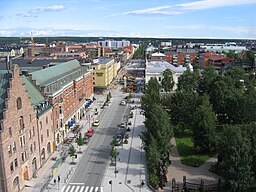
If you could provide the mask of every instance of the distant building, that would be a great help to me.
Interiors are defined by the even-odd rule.
[[[226,53],[230,51],[241,52],[246,50],[248,49],[244,46],[237,46],[236,43],[227,43],[223,44],[207,44],[199,47],[206,51],[209,51],[220,52],[220,53],[224,52]]]
[[[173,65],[165,61],[153,61],[146,64],[145,75],[146,85],[151,78],[155,78],[158,80],[159,84],[161,84],[163,77],[163,73],[166,69],[170,69],[173,75],[173,79],[175,83],[173,90],[177,89],[178,79],[187,69],[186,67],[181,67],[183,66],[176,67]]]
[[[120,48],[125,47],[130,45],[130,41],[126,40],[117,41],[115,40],[106,40],[102,41],[98,41],[98,44],[103,47],[106,48],[104,47],[113,48]]]
[[[10,57],[14,57],[20,55],[22,55],[24,52],[24,48],[19,46],[1,46],[0,49],[0,58],[4,58],[9,55]]]
[[[99,88],[106,88],[113,80],[115,78],[120,67],[120,63],[118,63],[114,60],[116,59],[108,58],[100,58],[96,60],[90,65],[91,69],[93,69],[93,83],[94,87]]]

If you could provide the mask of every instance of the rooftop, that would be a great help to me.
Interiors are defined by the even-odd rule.
[[[80,63],[76,60],[73,60],[63,63],[47,68],[39,70],[36,71],[31,73],[32,77],[32,79],[35,79],[39,85],[46,85],[47,83],[56,79],[58,79],[64,75],[65,74],[69,73],[78,69],[82,67],[81,66]]]
[[[163,61],[151,61],[153,62],[149,62],[146,67],[146,73],[161,73],[165,71],[166,69],[170,69],[172,72],[177,73],[182,73],[186,71],[187,69],[186,67],[180,66],[176,67],[173,65],[167,62]]]
[[[7,94],[7,90],[9,87],[9,81],[12,75],[11,72],[9,74],[7,70],[0,70],[0,120],[3,119],[3,110],[4,110],[6,106],[5,105],[5,100],[6,100],[8,95]]]

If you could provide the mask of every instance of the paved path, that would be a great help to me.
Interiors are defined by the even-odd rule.
[[[186,176],[187,180],[188,181],[194,183],[200,183],[201,179],[203,179],[206,184],[211,183],[217,183],[219,177],[215,174],[211,172],[209,172],[209,168],[215,163],[217,162],[216,156],[209,159],[204,164],[199,167],[193,167],[184,165],[181,163],[179,154],[177,149],[175,137],[174,139],[173,137],[172,142],[173,145],[171,155],[170,153],[171,164],[168,169],[168,173],[167,177],[170,182],[173,178],[175,178],[177,182],[182,182],[183,176]]]

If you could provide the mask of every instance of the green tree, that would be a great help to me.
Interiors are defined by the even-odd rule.
[[[71,158],[72,156],[72,163],[74,163],[74,157],[76,154],[76,150],[73,145],[69,148],[69,154]]]
[[[212,107],[209,101],[209,97],[207,96],[203,96],[203,100],[202,103],[196,111],[194,115],[193,139],[194,145],[196,150],[201,153],[210,152],[211,152],[215,151],[217,142],[216,139],[216,133],[215,129],[216,125],[216,118],[215,114],[212,109]]]
[[[80,131],[79,136],[77,140],[77,143],[79,147],[79,151],[81,152],[81,147],[84,143],[84,141],[82,137],[82,133]]]
[[[198,86],[199,80],[198,82],[199,76],[198,72],[193,72],[188,70],[184,72],[180,78],[179,76],[178,85],[178,90],[181,91],[196,91]]]
[[[199,100],[199,96],[197,92],[185,91],[182,92],[178,91],[174,94],[173,94],[170,100],[168,107],[170,110],[170,114],[172,123],[174,123],[174,125],[180,125],[178,126],[182,128],[182,131],[187,128],[192,128],[193,124],[193,121],[194,113],[198,107],[200,103]]]
[[[165,92],[169,92],[173,89],[174,83],[172,73],[170,70],[171,69],[166,69],[163,74],[163,78],[161,83],[163,88],[165,91]]]
[[[219,146],[219,151],[218,166],[221,171],[222,169],[222,174],[225,181],[228,189],[232,191],[247,191],[251,181],[251,157],[250,153],[251,149],[251,145],[249,140],[242,132],[240,127],[236,126],[226,126],[223,131],[223,135],[221,138]]]

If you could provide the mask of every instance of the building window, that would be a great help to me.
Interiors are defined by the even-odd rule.
[[[161,81],[161,77],[158,77],[158,81],[162,82]]]
[[[33,145],[31,143],[30,148],[31,155],[33,152]]]
[[[22,101],[20,97],[18,97],[16,101],[18,111],[19,110],[22,108]]]
[[[41,144],[43,141],[43,135],[41,135]]]
[[[36,149],[36,142],[34,140],[34,152]]]
[[[24,153],[21,153],[21,162],[23,163],[25,160]]]
[[[63,107],[59,106],[59,114],[62,114],[62,108]]]
[[[49,129],[47,129],[47,137],[49,137]]]
[[[22,137],[19,138],[20,142],[20,145],[22,148],[23,144]]]
[[[30,113],[29,118],[30,118],[30,122],[32,122],[32,115]]]
[[[12,137],[12,128],[10,126],[9,131],[9,136]]]
[[[32,135],[35,136],[35,128],[33,127],[32,131]]]
[[[15,168],[18,167],[18,162],[17,157],[14,161]]]
[[[10,144],[8,147],[8,152],[10,157],[12,154],[12,148],[11,150],[12,146]]]
[[[29,131],[29,139],[33,138],[32,137],[32,133],[30,129]]]
[[[19,121],[20,129],[23,129],[24,127],[24,121],[23,116],[20,116]]]
[[[46,124],[48,124],[48,115],[46,118]]]
[[[13,165],[13,161],[12,163],[11,161],[10,168],[11,173],[13,173],[14,169]]]
[[[39,125],[40,123],[40,129],[42,129],[42,122],[40,121]]]
[[[25,135],[23,135],[23,143],[25,147]]]
[[[13,153],[17,152],[16,151],[16,144],[17,143],[13,142]]]

